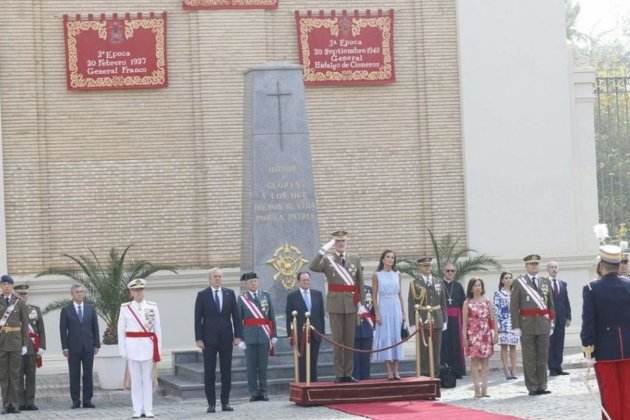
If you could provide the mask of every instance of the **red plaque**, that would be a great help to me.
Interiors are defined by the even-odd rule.
[[[356,11],[351,15],[344,11],[338,16],[333,10],[328,16],[323,11],[316,15],[309,12],[302,17],[299,12],[295,12],[297,26],[300,61],[304,67],[304,79],[306,84],[315,85],[341,84],[348,85],[382,84],[395,82],[393,46],[393,31],[394,15],[391,9],[386,15],[379,10],[376,15],[368,11],[362,15]]]
[[[64,16],[67,86],[70,90],[126,89],[139,88],[161,88],[167,86],[166,29],[166,11],[158,16],[151,14],[145,17],[140,14],[133,18],[128,14],[120,18],[115,14],[110,18],[101,15],[98,19],[89,14],[87,19],[82,19],[78,14],[74,19]]]
[[[186,10],[220,9],[276,9],[278,6],[278,0],[183,0],[183,8]]]

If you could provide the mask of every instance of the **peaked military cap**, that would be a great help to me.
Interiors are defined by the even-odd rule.
[[[128,283],[127,287],[129,290],[140,289],[144,289],[146,285],[146,280],[145,280],[141,278],[138,278],[133,280]]]
[[[349,239],[348,232],[344,230],[338,230],[332,233],[331,232],[331,237],[335,240],[345,240]]]
[[[29,288],[29,285],[27,284],[19,284],[14,287],[14,290],[17,292],[27,292]]]
[[[541,256],[537,254],[531,254],[524,257],[523,260],[526,263],[540,263],[541,259]]]
[[[5,283],[14,284],[14,280],[13,279],[10,275],[6,274],[4,276],[3,274],[1,278],[0,279],[0,283]]]
[[[600,260],[610,264],[619,264],[622,259],[622,251],[620,247],[615,245],[602,245],[599,249],[599,254]]]
[[[248,272],[243,274],[242,275],[240,280],[242,281],[245,281],[258,278],[257,274],[254,272]]]
[[[432,263],[433,259],[433,257],[429,256],[425,256],[420,258],[416,261],[417,264],[426,263]]]

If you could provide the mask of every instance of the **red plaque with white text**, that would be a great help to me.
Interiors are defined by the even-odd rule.
[[[166,11],[158,15],[152,14],[144,16],[140,14],[133,16],[129,14],[119,17],[116,13],[108,18],[104,15],[95,18],[91,14],[84,20],[79,14],[73,18],[64,15],[67,86],[69,90],[135,89],[140,88],[162,88],[167,86],[166,26]]]
[[[186,10],[197,10],[220,9],[276,9],[278,6],[278,0],[183,0],[183,8]]]
[[[296,10],[295,15],[297,26],[300,61],[304,67],[304,80],[307,85],[329,85],[333,84],[354,85],[379,84],[395,82],[393,42],[393,34],[394,14],[392,10],[384,14],[380,9],[376,14],[369,11],[361,15],[357,10],[352,15],[344,11],[338,15],[334,10],[329,14],[308,12],[303,16]]]

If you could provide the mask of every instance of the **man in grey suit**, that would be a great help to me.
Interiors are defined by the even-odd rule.
[[[268,401],[267,392],[267,376],[268,358],[277,340],[275,318],[270,295],[266,292],[258,291],[258,278],[256,273],[250,272],[241,275],[241,281],[246,283],[246,290],[239,298],[238,303],[240,316],[243,324],[243,343],[240,347],[245,349],[248,383],[250,395],[250,401]]]

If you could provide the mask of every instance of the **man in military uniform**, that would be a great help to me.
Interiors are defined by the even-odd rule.
[[[145,279],[138,278],[129,282],[127,287],[132,296],[133,301],[121,304],[117,326],[119,353],[127,362],[127,367],[131,384],[131,394],[133,410],[132,418],[138,418],[142,417],[153,418],[153,376],[156,365],[160,360],[160,351],[162,340],[161,323],[157,303],[144,299]]]
[[[243,341],[239,348],[244,347],[247,367],[248,386],[250,394],[250,401],[268,401],[267,390],[267,379],[268,357],[277,341],[275,317],[270,296],[267,292],[258,290],[258,278],[256,273],[251,272],[242,274],[241,281],[246,283],[246,289],[239,299],[238,303],[240,315],[243,325]]]
[[[25,303],[28,315],[28,329],[27,354],[22,356],[22,364],[20,372],[20,379],[18,383],[18,393],[19,409],[26,411],[39,409],[34,403],[36,383],[36,369],[42,366],[42,358],[46,348],[46,341],[43,317],[39,307],[28,303],[28,295],[29,285],[26,284],[16,285],[14,289],[16,293]]]
[[[0,385],[2,393],[3,413],[18,413],[17,395],[18,391],[22,358],[27,352],[28,332],[28,312],[25,304],[13,291],[14,281],[12,277],[4,274],[0,279],[0,286],[2,290],[2,297],[0,301]]]
[[[364,305],[367,311],[362,313],[359,317],[355,333],[354,348],[365,350],[371,350],[373,345],[373,340],[375,324],[375,314],[373,304],[372,286],[363,285],[364,297]],[[370,379],[370,367],[371,353],[355,352],[354,355],[353,377],[360,380],[366,379]]]
[[[333,340],[349,348],[354,345],[355,331],[357,324],[357,315],[368,311],[360,304],[363,300],[363,270],[359,257],[346,253],[348,232],[340,230],[332,233],[332,240],[322,246],[319,252],[311,262],[310,269],[315,272],[319,272],[325,275],[328,286],[326,306],[328,312]],[[353,352],[334,346],[334,362],[336,378],[335,382],[358,382],[353,376]],[[334,246],[334,252],[329,252]]]
[[[603,274],[600,279],[592,281],[583,288],[583,304],[581,338],[585,356],[589,358],[596,357],[595,369],[603,406],[609,419],[628,419],[630,415],[630,280],[617,274],[621,257],[621,249],[613,245],[605,245],[600,247],[598,270]]]
[[[541,258],[538,254],[532,254],[523,258],[527,273],[520,276],[513,282],[511,297],[511,320],[514,333],[521,336],[521,342],[525,383],[530,396],[552,393],[547,388],[547,370],[549,351],[550,336],[553,332],[553,326],[555,317],[554,304],[552,294],[552,286],[549,280],[538,275],[538,268]]]
[[[443,289],[443,285],[440,279],[433,278],[432,273],[432,257],[421,257],[417,262],[418,274],[416,278],[410,285],[408,301],[409,322],[411,326],[416,326],[416,319],[415,304],[420,305],[420,318],[422,322],[424,334],[427,345],[429,342],[429,337],[432,337],[432,345],[434,374],[440,371],[441,345],[442,332],[447,330],[447,304],[445,291]],[[430,376],[430,371],[429,350],[427,346],[421,345],[421,374],[425,376]],[[429,318],[429,313],[431,313],[431,323],[428,322]]]

